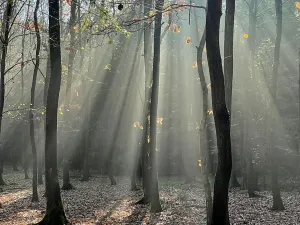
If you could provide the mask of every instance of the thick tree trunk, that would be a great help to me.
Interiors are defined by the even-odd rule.
[[[208,3],[206,22],[206,40],[208,63],[210,74],[211,83],[212,101],[213,111],[215,122],[218,151],[218,162],[217,171],[215,177],[214,188],[213,205],[211,225],[229,225],[228,200],[228,191],[232,165],[231,147],[230,128],[230,117],[226,106],[225,95],[224,77],[220,52],[219,39],[220,19],[222,12],[222,0],[210,0]]]
[[[67,78],[66,91],[64,109],[64,121],[66,122],[70,121],[70,113],[69,115],[70,107],[71,94],[72,82],[73,70],[75,54],[76,50],[75,49],[75,32],[74,27],[76,24],[76,10],[77,2],[76,0],[72,0],[71,3],[70,24],[70,39],[69,54],[68,73]],[[68,141],[68,137],[67,139],[66,137],[64,150],[63,163],[63,184],[62,189],[65,190],[69,190],[73,188],[73,187],[70,182],[69,169],[69,156]],[[67,137],[68,133],[66,136]]]
[[[278,72],[280,56],[280,49],[282,33],[282,0],[275,0],[276,17],[277,21],[276,28],[276,36],[274,54],[273,72],[272,83],[270,91],[273,99],[273,102],[276,106],[277,94],[276,96],[277,88]],[[284,210],[285,208],[282,201],[278,181],[278,154],[276,146],[274,144],[275,140],[274,129],[270,129],[270,144],[271,142],[270,149],[270,155],[272,156],[271,163],[271,180],[273,200],[273,205],[272,210]],[[276,119],[272,114],[272,122],[273,126],[277,124]]]
[[[60,37],[59,10],[59,0],[49,1],[49,33],[50,55],[50,63],[51,73],[48,91],[46,113],[46,129],[45,152],[45,166],[46,188],[46,197],[47,201],[46,208],[46,214],[42,220],[42,221],[37,224],[44,225],[64,225],[68,223],[64,210],[61,198],[58,179],[57,158],[57,117],[58,103],[61,80],[61,60]]]
[[[36,82],[38,73],[40,58],[39,58],[41,43],[41,39],[39,30],[38,25],[38,21],[37,17],[40,1],[41,0],[37,0],[36,3],[34,14],[34,23],[37,41],[36,52],[36,60],[33,74],[31,90],[31,97],[29,114],[30,130],[30,138],[32,150],[33,164],[32,189],[33,189],[32,200],[33,202],[38,201],[37,182],[37,152],[35,138],[35,134],[34,117],[33,112],[35,105],[35,94]]]

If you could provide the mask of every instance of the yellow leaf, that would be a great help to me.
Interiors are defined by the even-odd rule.
[[[150,136],[148,134],[147,142],[150,143]]]
[[[190,44],[191,42],[191,37],[187,37],[186,40],[186,44]]]
[[[300,9],[300,2],[296,2],[295,5],[297,9]]]
[[[209,115],[213,114],[213,111],[211,110],[209,110],[207,111]]]
[[[210,82],[207,86],[207,88],[211,88],[211,84]]]
[[[193,65],[193,68],[197,68],[198,66],[197,62],[195,61]]]
[[[204,48],[204,52],[207,52],[207,50],[208,49]]]
[[[150,11],[149,13],[149,17],[153,16],[153,11]]]
[[[247,33],[244,33],[243,36],[245,39],[249,39],[247,38],[249,37]]]
[[[199,167],[202,167],[202,160],[198,160],[198,163]]]

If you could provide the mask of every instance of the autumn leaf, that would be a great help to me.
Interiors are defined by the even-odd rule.
[[[204,48],[204,52],[207,52],[207,50],[208,49]]]
[[[186,40],[186,44],[190,44],[191,42],[191,37],[187,37]]]
[[[300,9],[300,2],[296,2],[295,5],[297,9]]]
[[[201,167],[202,167],[202,160],[198,160],[198,166]]]
[[[67,4],[71,5],[70,1],[72,0],[66,0]]]
[[[211,114],[212,116],[213,112],[212,110],[208,110],[207,112],[210,116]]]
[[[109,70],[110,71],[111,70],[111,66],[112,65],[108,64],[104,67],[104,70]]]
[[[149,13],[149,17],[153,16],[153,11],[150,11]]]
[[[197,68],[198,66],[197,62],[195,61],[193,65],[193,68]]]
[[[249,37],[247,33],[244,33],[243,36],[245,39],[249,39],[247,38]]]

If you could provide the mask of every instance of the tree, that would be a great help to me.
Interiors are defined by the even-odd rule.
[[[270,90],[273,101],[276,105],[277,94],[278,72],[280,56],[280,49],[282,33],[282,0],[275,0],[276,18],[277,21],[276,26],[276,36],[274,54],[273,73],[272,82]],[[270,156],[272,157],[271,162],[271,180],[273,200],[273,205],[272,210],[283,210],[285,209],[281,198],[279,185],[278,182],[278,168],[277,164],[278,160],[276,148],[273,144],[275,140],[274,133],[274,129],[270,129],[270,138],[269,140],[271,144],[270,147]],[[272,124],[276,124],[276,119],[272,114]]]
[[[235,4],[235,0],[226,0],[226,4],[225,25],[224,50],[224,73],[225,79],[226,103],[229,114],[231,117],[232,99],[232,94],[233,72],[233,40],[234,26]],[[231,176],[231,187],[238,187],[240,186],[237,180],[235,168],[235,152],[233,151],[232,150],[233,164]]]
[[[68,223],[64,210],[62,200],[61,201],[60,189],[58,180],[57,159],[57,119],[58,103],[61,80],[61,49],[60,45],[59,0],[49,1],[49,40],[50,62],[50,77],[47,100],[46,114],[45,161],[46,195],[46,213],[43,219],[37,224],[42,225],[63,225]]]
[[[207,134],[208,112],[208,89],[203,68],[202,61],[203,50],[205,45],[206,29],[204,27],[204,31],[198,47],[197,48],[197,58],[198,72],[200,80],[202,92],[202,99],[203,103],[202,110],[202,117],[200,125],[200,148],[202,163],[202,170],[204,174],[204,187],[206,200],[207,220],[207,225],[211,224],[212,209],[212,205],[211,184],[210,186],[208,171],[209,171],[207,161],[207,155],[209,155],[209,148],[208,148],[206,139],[207,137],[206,132]]]
[[[229,183],[232,166],[232,164],[230,130],[230,117],[226,106],[225,95],[224,77],[220,52],[219,39],[220,19],[222,12],[222,0],[209,0],[208,4],[206,22],[206,40],[208,63],[211,81],[212,103],[216,130],[218,153],[218,164],[215,177],[214,190],[212,216],[211,225],[229,225],[228,200],[228,193]]]
[[[144,24],[144,53],[145,75],[145,98],[143,108],[143,129],[141,145],[142,155],[142,163],[143,177],[142,175],[143,183],[143,193],[144,195],[142,199],[137,202],[139,204],[147,204],[149,201],[149,176],[148,163],[149,150],[150,150],[148,141],[149,129],[149,125],[150,107],[151,89],[152,85],[151,80],[151,71],[152,71],[151,67],[152,57],[151,58],[152,53],[151,28],[152,26],[145,19]],[[152,6],[152,0],[144,0],[144,17],[148,17],[150,11]]]
[[[162,211],[159,199],[158,181],[157,177],[156,154],[156,143],[157,121],[157,113],[158,99],[159,77],[160,55],[161,26],[162,16],[162,11],[164,3],[164,0],[156,0],[155,4],[155,8],[158,14],[155,17],[154,43],[153,64],[152,89],[151,93],[150,114],[150,152],[149,156],[150,178],[150,194],[151,212],[157,213]]]
[[[3,19],[2,28],[1,30],[2,32],[0,39],[1,46],[1,50],[0,71],[0,135],[1,133],[2,121],[3,117],[3,113],[5,94],[5,82],[6,62],[7,52],[9,40],[10,25],[13,9],[13,1],[9,0],[8,0],[6,6]],[[5,184],[5,183],[2,176],[3,172],[3,143],[1,143],[0,156],[1,163],[0,164],[0,184]]]
[[[69,29],[70,31],[70,41],[69,52],[68,73],[67,78],[66,91],[64,109],[64,120],[66,124],[69,120],[69,114],[70,108],[71,94],[72,82],[73,70],[75,54],[76,50],[75,49],[75,32],[74,28],[76,24],[76,10],[77,2],[76,0],[72,0],[71,2],[70,25]],[[63,160],[63,184],[62,189],[65,190],[69,190],[73,188],[73,187],[70,182],[69,169],[69,154],[67,149],[68,149],[67,145],[65,145],[64,150],[65,152]],[[66,138],[66,142],[68,142],[68,138]]]
[[[32,200],[33,202],[38,201],[37,182],[37,166],[37,152],[35,140],[35,135],[34,116],[33,111],[35,107],[35,91],[37,78],[39,67],[40,61],[40,57],[41,39],[38,22],[38,11],[40,2],[41,1],[37,0],[34,12],[34,23],[36,35],[37,42],[36,49],[36,61],[34,67],[33,77],[32,80],[31,93],[30,108],[29,112],[30,134],[30,140],[32,149],[33,165],[32,164],[33,168],[32,187],[33,191]]]

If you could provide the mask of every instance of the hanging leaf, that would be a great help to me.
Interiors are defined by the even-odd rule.
[[[198,160],[198,166],[201,167],[202,167],[202,160]]]
[[[186,40],[186,44],[190,44],[191,42],[191,37],[187,37]]]
[[[70,1],[72,0],[66,0],[67,4],[70,5],[71,5]]]
[[[243,36],[245,39],[249,39],[247,38],[249,37],[247,33],[244,33]]]
[[[111,66],[112,65],[108,64],[104,67],[104,70],[109,70],[110,71],[111,70]]]
[[[297,9],[300,9],[300,2],[296,2],[295,5]]]
[[[198,66],[197,62],[195,61],[193,65],[193,68],[197,68]]]

